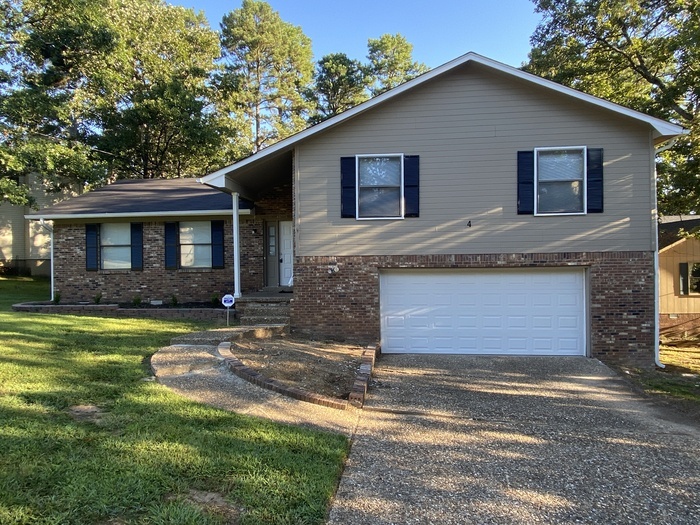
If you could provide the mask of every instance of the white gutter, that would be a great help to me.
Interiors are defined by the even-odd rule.
[[[233,256],[234,272],[234,299],[241,298],[240,269],[240,225],[239,218],[240,214],[239,205],[239,194],[234,192],[232,195],[232,212],[233,218],[232,222],[233,234],[233,246],[234,252]]]
[[[665,366],[660,360],[660,309],[659,300],[660,286],[659,263],[658,215],[658,204],[656,182],[657,184],[656,161],[656,155],[673,147],[677,141],[676,137],[655,149],[652,160],[654,167],[654,173],[652,189],[653,199],[653,210],[652,217],[654,236],[654,312],[655,319],[654,326],[654,358],[656,366],[660,368],[665,368]]]
[[[55,296],[54,285],[54,231],[52,227],[46,223],[44,218],[41,218],[39,222],[42,227],[49,233],[50,239],[50,285],[51,295],[50,300],[53,301]]]
[[[226,215],[230,212],[227,210],[196,210],[187,212],[179,211],[153,212],[142,212],[96,213],[88,213],[84,214],[76,213],[63,213],[47,215],[37,215],[31,214],[25,215],[25,219],[33,220],[80,219],[100,219],[123,218],[160,217],[164,217],[201,216]],[[251,215],[251,210],[244,209],[239,211],[240,215]]]

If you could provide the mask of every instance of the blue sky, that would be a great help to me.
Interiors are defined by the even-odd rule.
[[[413,58],[434,68],[467,52],[472,51],[515,67],[525,62],[530,48],[529,39],[541,17],[534,12],[534,4],[529,0],[325,0],[267,0],[286,22],[299,26],[312,41],[314,55],[316,60],[329,53],[342,52],[354,59],[365,61],[368,38],[377,38],[385,33],[401,33],[414,47]],[[165,0],[170,3],[192,8],[204,12],[213,28],[218,30],[223,15],[241,6],[242,0]]]

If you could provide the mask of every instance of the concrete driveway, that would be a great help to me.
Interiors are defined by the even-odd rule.
[[[663,410],[638,397],[610,369],[595,360],[585,358],[432,356],[390,355],[377,361],[375,382],[359,422],[349,461],[330,514],[329,524],[469,524],[591,523],[700,524],[700,428],[673,420]]]

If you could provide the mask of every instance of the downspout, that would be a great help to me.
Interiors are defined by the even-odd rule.
[[[241,298],[240,270],[240,237],[239,198],[239,194],[235,192],[232,195],[232,200],[233,226],[233,246],[234,252],[233,256],[234,270],[234,299]]]
[[[658,203],[656,182],[657,178],[655,156],[669,149],[675,145],[677,138],[674,138],[655,150],[654,159],[653,158],[654,166],[653,203],[653,212],[652,216],[654,236],[654,306],[655,304],[654,313],[655,318],[654,327],[654,358],[656,366],[660,368],[665,368],[664,364],[660,362],[660,329],[659,325],[660,317],[659,295],[660,291],[659,258],[658,225]]]
[[[45,222],[44,218],[41,218],[39,222],[42,227],[49,233],[50,239],[50,279],[51,301],[54,301],[54,241],[54,231],[52,227]]]

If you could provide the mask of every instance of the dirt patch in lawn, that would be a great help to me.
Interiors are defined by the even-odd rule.
[[[265,340],[239,340],[232,343],[231,352],[245,364],[271,379],[315,393],[341,399],[347,399],[360,366],[363,347],[359,345],[294,338],[281,338]]]

